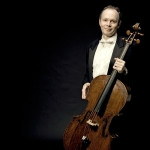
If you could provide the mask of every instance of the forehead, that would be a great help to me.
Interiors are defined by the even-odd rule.
[[[101,15],[101,18],[106,18],[115,19],[119,19],[119,13],[114,9],[109,9],[111,8],[104,10]]]

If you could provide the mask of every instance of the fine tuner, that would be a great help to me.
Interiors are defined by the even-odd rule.
[[[132,41],[135,41],[137,45],[138,44],[140,43],[140,39],[135,39],[135,37],[136,35],[143,36],[145,35],[139,32],[141,29],[139,25],[141,23],[136,23],[136,24],[132,26],[133,30],[136,30],[134,32],[130,32],[130,30],[127,30],[126,33],[129,37],[127,38],[129,39],[121,38],[124,40],[128,43],[132,43]]]

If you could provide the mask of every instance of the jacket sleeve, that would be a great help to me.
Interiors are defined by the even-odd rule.
[[[88,82],[90,82],[89,73],[89,66],[88,62],[89,58],[89,48],[87,46],[86,51],[86,56],[85,60],[86,58],[85,66],[85,70],[83,79],[82,84],[84,84]]]

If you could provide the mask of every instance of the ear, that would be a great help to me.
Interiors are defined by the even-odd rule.
[[[118,28],[120,28],[122,21],[119,21],[118,26]]]
[[[99,27],[100,25],[100,18],[99,20]]]

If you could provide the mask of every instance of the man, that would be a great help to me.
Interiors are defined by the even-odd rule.
[[[89,47],[87,53],[87,68],[84,80],[84,82],[82,90],[82,99],[86,99],[87,95],[87,92],[90,85],[91,80],[100,75],[110,75],[113,69],[117,70],[120,75],[119,74],[119,79],[123,81],[127,86],[130,82],[128,77],[130,76],[128,74],[129,70],[128,66],[129,60],[128,62],[130,50],[128,51],[124,60],[119,59],[121,52],[122,52],[125,45],[125,41],[123,41],[121,37],[118,36],[117,31],[119,28],[121,24],[121,14],[119,9],[120,8],[109,5],[110,6],[105,7],[101,13],[99,19],[99,24],[102,34],[101,39],[98,39],[92,42]],[[127,88],[128,89],[130,89],[128,85]]]
[[[131,45],[129,48],[124,58],[125,59],[120,59],[120,56],[123,51],[126,44],[126,42],[122,40],[122,39],[121,35],[120,37],[117,32],[121,24],[121,16],[120,9],[111,5],[109,5],[103,9],[99,17],[99,25],[102,33],[101,38],[94,41],[90,44],[87,50],[87,54],[86,71],[84,79],[84,81],[82,89],[82,99],[87,99],[87,97],[90,85],[92,80],[101,75],[111,75],[112,71],[115,70],[117,71],[117,79],[118,79],[122,82],[123,82],[127,90],[127,101],[130,101],[131,97],[131,92],[130,75],[132,70],[131,67]],[[118,127],[118,122],[114,122],[117,124],[116,128],[121,128],[120,126]],[[121,121],[122,125],[124,121]]]

